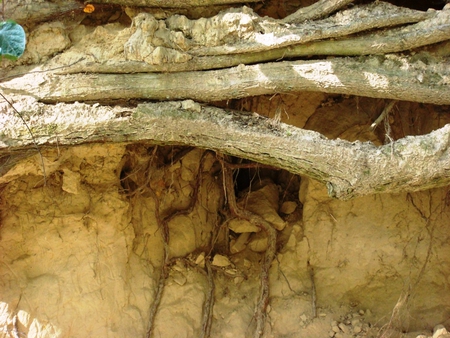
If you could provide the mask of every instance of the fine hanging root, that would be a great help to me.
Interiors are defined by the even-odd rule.
[[[260,293],[255,311],[256,327],[253,336],[255,338],[259,338],[263,335],[266,318],[266,313],[269,300],[269,269],[275,257],[276,247],[276,241],[277,233],[270,223],[269,223],[261,217],[247,210],[242,209],[237,206],[233,180],[233,171],[225,160],[223,156],[218,154],[219,161],[221,162],[223,174],[224,185],[230,211],[238,217],[244,219],[257,226],[267,234],[268,238],[268,247],[265,253],[261,268],[260,281]]]
[[[189,206],[185,209],[176,211],[161,219],[160,210],[159,198],[150,186],[150,173],[145,186],[152,196],[155,202],[155,217],[160,230],[163,243],[163,260],[159,277],[158,284],[154,300],[150,309],[149,319],[147,327],[146,338],[151,338],[153,332],[155,319],[161,300],[165,285],[166,280],[169,274],[171,262],[169,254],[169,240],[170,240],[168,224],[170,220],[179,215],[191,213],[197,201],[199,188],[201,181],[201,172],[202,174],[205,155],[209,152],[204,152],[202,156],[197,174],[197,176]],[[181,156],[177,157],[177,161],[182,159],[192,148],[187,151],[183,151]],[[153,157],[156,153],[158,147],[155,147],[152,158],[150,160],[151,164]],[[149,165],[148,170],[151,170],[151,165]],[[173,161],[169,164],[173,165]]]
[[[403,308],[408,307],[410,299],[423,276],[430,260],[433,243],[435,226],[431,222],[431,215],[439,213],[436,210],[432,211],[432,196],[429,191],[428,206],[428,215],[415,203],[413,196],[409,193],[407,194],[407,198],[411,203],[413,207],[419,214],[425,223],[425,228],[430,238],[427,251],[426,256],[414,282],[410,282],[407,289],[402,291],[393,309],[389,321],[380,330],[379,338],[391,338],[395,333],[395,329],[400,327],[402,323],[401,320],[402,315],[401,314]]]
[[[161,301],[163,291],[165,286],[165,282],[168,276],[170,260],[169,259],[169,236],[168,223],[161,219],[159,211],[159,200],[155,192],[151,189],[149,183],[148,187],[148,191],[151,193],[155,203],[155,216],[158,224],[158,228],[160,229],[163,242],[163,255],[164,259],[162,263],[159,277],[158,284],[154,300],[150,309],[150,312],[147,329],[146,338],[150,338],[152,335],[154,324],[155,317]]]
[[[214,299],[215,284],[214,283],[212,271],[210,262],[209,257],[205,257],[205,265],[207,274],[208,284],[208,291],[204,305],[203,309],[202,328],[200,338],[206,338],[210,337],[210,333],[211,329]]]

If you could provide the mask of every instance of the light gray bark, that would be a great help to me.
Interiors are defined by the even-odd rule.
[[[309,20],[315,20],[324,17],[353,2],[353,0],[320,0],[315,3],[307,7],[299,9],[299,10],[283,19],[283,22],[290,23],[297,22],[295,23],[303,22]]]
[[[348,58],[339,58],[317,61],[278,62],[249,66],[241,65],[237,67],[222,70],[160,74],[90,74],[56,75],[46,73],[32,73],[1,83],[0,88],[5,93],[28,95],[45,102],[101,101],[124,99],[140,99],[163,100],[190,99],[206,102],[268,94],[304,91],[316,91],[420,102],[439,104],[450,104],[450,92],[447,80],[450,75],[450,65],[448,61],[437,64],[427,65],[422,62],[413,62],[408,58],[393,56],[386,57]]]
[[[379,148],[370,143],[351,142],[340,140],[330,140],[316,132],[301,129],[255,115],[208,107],[189,101],[185,102],[146,103],[134,108],[126,108],[80,104],[61,104],[47,106],[38,102],[27,108],[43,113],[26,117],[34,133],[35,141],[43,149],[56,146],[61,147],[89,142],[150,142],[156,144],[180,144],[210,149],[284,169],[294,173],[311,177],[325,183],[331,196],[341,199],[348,199],[356,196],[382,192],[416,191],[450,184],[450,124],[427,135],[405,138]],[[16,118],[12,117],[4,128],[0,144],[0,153],[4,161],[14,157],[14,152],[33,148],[34,144],[23,124]],[[0,182],[8,180],[7,170],[3,170],[4,174]]]

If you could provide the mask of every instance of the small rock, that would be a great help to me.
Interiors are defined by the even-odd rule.
[[[332,331],[329,331],[329,337],[332,338],[335,336],[336,332]]]
[[[203,252],[201,253],[197,256],[197,257],[195,261],[195,264],[203,268],[204,268],[205,264],[205,253]]]
[[[304,314],[303,313],[300,317],[300,319],[304,322],[306,322],[307,318],[308,317]]]
[[[237,285],[241,284],[245,279],[243,278],[245,277],[239,276],[238,276],[234,278],[234,283]]]
[[[336,333],[339,333],[340,331],[339,327],[337,325],[333,325],[332,327],[332,331]]]
[[[319,317],[325,317],[328,315],[325,313],[321,312],[320,314],[319,312]]]
[[[226,267],[231,265],[231,263],[229,259],[225,256],[218,254],[217,253],[214,257],[212,264],[212,265],[220,267]]]
[[[240,219],[235,218],[228,222],[228,228],[236,233],[242,233],[259,232],[260,228],[255,225],[254,225],[248,221]]]
[[[359,313],[362,317],[365,313],[364,310],[360,309],[362,310],[359,310]]]
[[[443,335],[447,334],[448,332],[444,326],[440,324],[438,325],[436,325],[433,330],[433,338],[438,338]]]
[[[353,333],[356,334],[360,333],[362,331],[362,327],[358,325],[356,326],[354,326],[353,329]]]
[[[349,332],[347,331],[349,331],[347,326],[343,323],[340,323],[338,326],[342,332],[347,333]]]
[[[176,260],[176,262],[172,267],[173,270],[175,271],[182,272],[186,271],[186,267],[180,260]]]
[[[248,269],[251,268],[252,264],[250,260],[246,259],[244,259],[244,267]]]
[[[191,111],[195,112],[200,113],[202,109],[200,104],[191,100],[184,100],[181,105],[182,107],[182,109]]]
[[[293,201],[287,201],[283,203],[280,208],[280,212],[284,213],[285,214],[290,214],[293,212],[294,212],[297,207],[297,203]]]
[[[233,254],[243,251],[246,247],[246,244],[250,235],[250,233],[246,232],[248,233],[243,233],[234,241],[230,243],[230,252]]]
[[[234,276],[237,275],[237,269],[226,269],[226,273],[230,276]]]
[[[185,275],[180,272],[176,271],[175,271],[172,276],[173,279],[175,283],[181,286],[182,286],[186,283],[187,279]]]
[[[360,323],[360,319],[354,319],[351,321],[351,325],[354,326],[358,326]]]

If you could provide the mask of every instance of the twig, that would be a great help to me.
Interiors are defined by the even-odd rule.
[[[230,211],[238,217],[246,220],[257,226],[262,230],[265,231],[268,237],[268,247],[265,253],[263,262],[261,267],[260,282],[260,295],[255,310],[256,326],[253,337],[258,338],[263,335],[266,317],[266,312],[269,301],[269,269],[275,257],[276,245],[276,239],[277,235],[276,231],[271,224],[261,217],[247,210],[242,209],[237,206],[233,180],[233,172],[227,165],[222,155],[217,155],[222,166],[225,188]]]
[[[376,120],[371,124],[370,129],[372,131],[376,129],[376,128],[390,112],[394,106],[397,102],[396,100],[391,100],[385,107],[382,112]]]

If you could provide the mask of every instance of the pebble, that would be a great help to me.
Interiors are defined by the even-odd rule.
[[[354,326],[353,329],[353,333],[356,334],[360,333],[362,331],[362,327],[360,326]]]
[[[332,331],[336,333],[339,333],[340,331],[339,327],[337,325],[333,325],[335,326],[332,326]]]
[[[195,264],[203,268],[205,267],[205,253],[203,252],[201,253],[197,256],[197,257],[195,261]]]
[[[185,275],[180,272],[176,271],[175,270],[172,277],[174,282],[179,285],[182,286],[186,283],[187,279]]]
[[[237,239],[233,242],[230,243],[230,251],[232,254],[237,253],[242,251],[246,248],[246,244],[250,235],[250,233],[246,232],[248,233],[241,233]]]
[[[214,257],[212,264],[212,265],[220,267],[226,267],[231,265],[231,263],[227,257],[219,254],[216,254]]]
[[[337,326],[343,331],[341,332],[348,333],[348,331],[349,331],[347,326],[343,323],[341,323]]]
[[[283,203],[280,208],[280,212],[286,214],[290,214],[294,212],[297,207],[297,203],[293,201],[287,201]]]
[[[248,269],[251,268],[252,264],[250,260],[246,259],[244,259],[244,267]]]
[[[354,326],[359,326],[360,324],[360,319],[354,319],[351,321],[351,325]]]
[[[238,276],[234,278],[234,282],[236,285],[240,284],[245,280],[244,277],[240,276]]]
[[[436,325],[433,330],[433,338],[438,338],[442,335],[444,335],[448,333],[448,332],[444,326],[439,324],[440,325]]]

